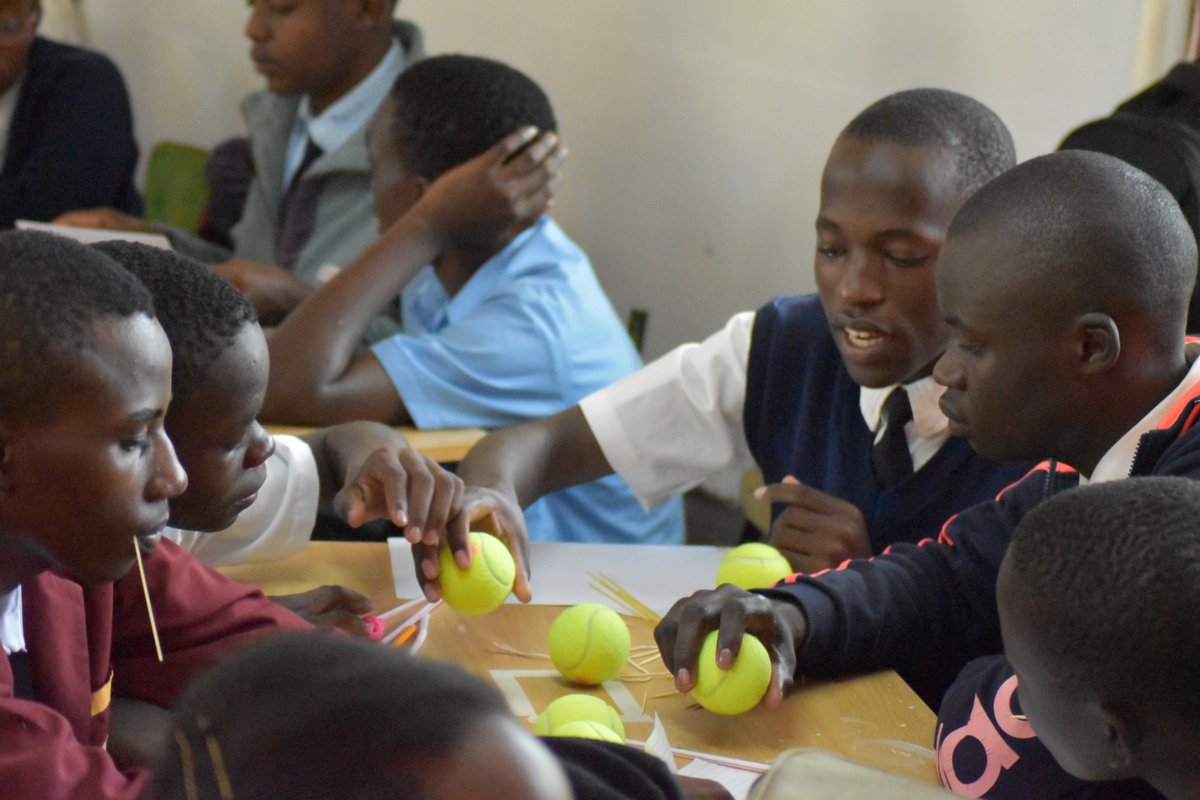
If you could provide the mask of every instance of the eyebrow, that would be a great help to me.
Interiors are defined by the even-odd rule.
[[[128,423],[133,424],[142,424],[150,422],[163,417],[165,412],[160,408],[150,408],[135,412],[128,417]]]

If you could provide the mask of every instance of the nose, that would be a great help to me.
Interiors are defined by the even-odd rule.
[[[263,16],[264,12],[261,8],[261,4],[256,2],[250,8],[250,13],[244,31],[245,35],[253,42],[260,42],[267,38],[269,34],[269,28]]]
[[[954,351],[953,343],[951,343],[934,365],[932,376],[937,383],[947,388],[963,389],[962,372],[957,356]]]
[[[850,306],[870,306],[879,304],[885,298],[885,280],[886,266],[879,260],[864,254],[850,255],[847,261],[847,266],[839,285],[839,294],[843,302]]]
[[[256,421],[254,425],[255,429],[252,433],[251,443],[246,450],[244,469],[253,469],[263,464],[275,452],[275,441],[271,434],[267,431]]]
[[[164,433],[160,433],[157,437],[151,477],[147,485],[146,495],[149,500],[169,500],[179,496],[186,490],[188,482],[187,474],[178,460],[173,445]]]

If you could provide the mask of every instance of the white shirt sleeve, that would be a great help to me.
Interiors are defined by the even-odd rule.
[[[266,465],[266,479],[254,503],[240,514],[232,526],[222,531],[210,533],[166,529],[163,534],[190,551],[203,562],[211,566],[282,559],[298,551],[308,543],[314,525],[320,497],[319,475],[312,451],[302,439],[287,435],[276,435],[275,440],[276,448]]]
[[[648,509],[694,486],[713,473],[729,469],[749,469],[755,465],[746,441],[743,424],[747,365],[755,312],[742,312],[731,318],[724,328],[702,342],[682,345],[631,375],[584,398],[579,404],[610,465],[629,485],[640,503]]]

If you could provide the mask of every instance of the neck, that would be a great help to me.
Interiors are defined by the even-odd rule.
[[[317,116],[348,93],[363,80],[380,64],[391,45],[392,38],[389,34],[376,38],[371,45],[364,47],[359,54],[335,83],[318,91],[311,92],[308,97],[313,116]]]
[[[0,535],[0,594],[6,594],[22,583],[34,577],[47,568],[50,564],[47,558],[35,549],[24,538]]]
[[[450,246],[433,263],[434,273],[449,296],[454,297],[470,279],[500,248],[467,248]]]
[[[1084,475],[1090,477],[1099,461],[1114,444],[1148,414],[1182,382],[1190,366],[1179,351],[1178,358],[1165,363],[1148,359],[1141,360],[1136,356],[1121,359],[1134,367],[1114,376],[1107,386],[1089,390],[1089,402],[1094,403],[1097,398],[1106,398],[1097,408],[1097,416],[1103,419],[1091,419],[1081,433],[1081,441],[1073,454],[1059,457]]]

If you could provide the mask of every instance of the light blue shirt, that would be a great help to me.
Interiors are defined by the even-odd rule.
[[[314,117],[309,96],[302,97],[289,139],[284,174],[284,190],[290,184],[303,159],[307,139],[311,138],[324,154],[335,151],[367,124],[390,90],[396,79],[405,67],[405,58],[398,41],[393,39],[391,46],[377,66],[347,93]]]
[[[451,299],[429,266],[420,271],[401,294],[403,333],[376,343],[372,348],[397,389],[418,428],[473,427],[496,428],[547,416],[569,407],[587,395],[638,369],[642,363],[584,254],[551,219],[545,217],[485,263]],[[525,511],[531,539],[623,543],[682,543],[683,537],[682,503],[677,499],[648,512],[640,508],[625,482],[616,475],[546,496]]]

